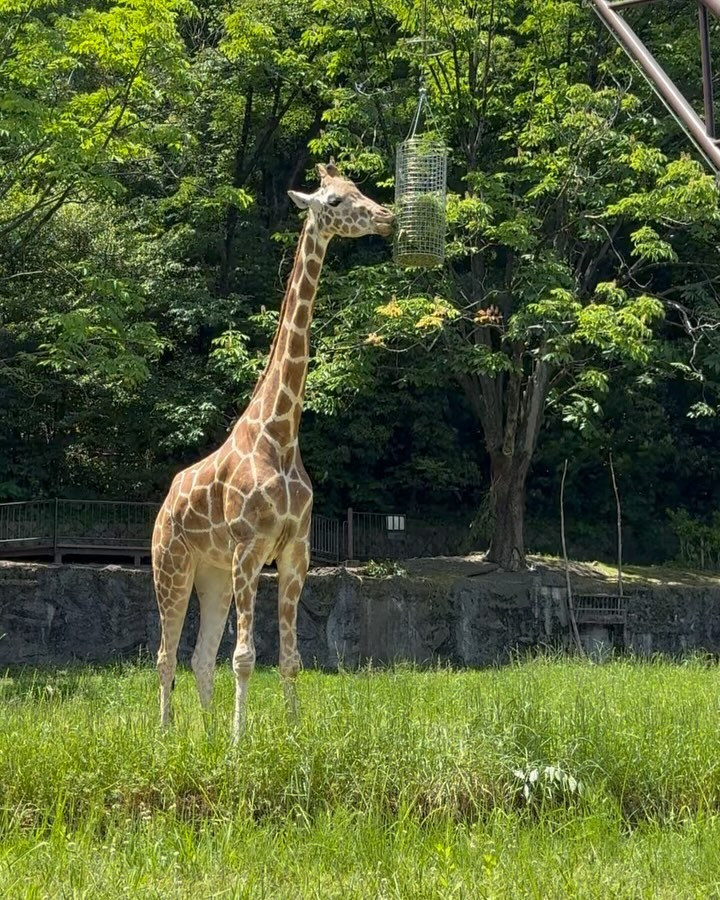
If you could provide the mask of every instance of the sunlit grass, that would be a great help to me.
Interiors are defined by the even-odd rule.
[[[297,729],[287,727],[276,672],[257,671],[251,687],[247,734],[237,751],[229,745],[233,677],[226,666],[217,673],[217,718],[206,732],[189,672],[178,674],[176,726],[166,735],[157,731],[156,673],[145,666],[20,673],[0,681],[0,897],[113,896],[423,897],[458,896],[706,897],[720,890],[720,669],[698,658],[683,665],[618,661],[601,667],[578,661],[543,659],[481,672],[395,670],[332,675],[304,671],[299,684],[305,713]]]
[[[679,563],[668,563],[655,566],[623,565],[623,583],[627,591],[651,588],[666,588],[678,585],[693,587],[718,587],[720,583],[720,573],[711,571],[701,571]],[[486,561],[483,553],[477,552],[461,557],[440,557],[405,560],[402,565],[412,577],[429,578],[434,581],[452,583],[458,578],[492,573],[495,567]],[[568,564],[576,591],[582,592],[583,585],[591,585],[595,589],[602,585],[610,592],[617,590],[618,574],[616,566],[605,562],[573,560]],[[553,572],[564,579],[566,562],[560,557],[541,554],[529,554],[527,560],[530,565],[544,572]],[[367,567],[360,567],[359,572],[367,575]]]
[[[698,586],[718,586],[720,582],[720,573],[695,569],[680,563],[669,562],[659,565],[623,565],[623,583],[628,588],[653,586],[665,588],[675,585]],[[571,561],[570,568],[574,578],[584,578],[607,582],[609,587],[617,586],[618,570],[616,565],[598,561]],[[545,555],[530,555],[529,560],[534,564],[561,572],[565,571],[565,564],[561,557]]]

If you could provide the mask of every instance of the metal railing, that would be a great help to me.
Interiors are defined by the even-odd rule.
[[[0,553],[6,557],[51,554],[59,561],[63,553],[107,551],[126,552],[135,557],[149,554],[153,522],[158,509],[157,504],[90,500],[58,500],[32,501],[0,504]]]
[[[159,506],[153,503],[91,500],[59,500],[48,500],[0,503],[0,558],[12,558],[33,556],[51,556],[60,563],[63,555],[128,555],[137,560],[150,554],[152,530]],[[311,527],[311,556],[313,560],[337,565],[341,558],[341,528],[338,520],[315,514]]]
[[[405,559],[423,557],[464,555],[473,549],[469,528],[445,523],[434,524],[395,513],[369,513],[348,509],[342,532],[342,558],[361,561],[387,559]]]
[[[341,551],[340,540],[340,524],[338,520],[319,515],[313,515],[311,523],[310,546],[312,559],[335,564],[339,564]]]
[[[597,624],[607,624],[617,623],[622,624],[626,621],[627,613],[627,597],[615,595],[603,594],[601,595],[577,595],[574,599],[575,615],[578,623]]]
[[[128,502],[58,500],[56,544],[64,548],[101,546],[143,550],[149,552],[154,522],[159,507],[152,503]]]
[[[350,559],[363,560],[374,558],[398,558],[404,555],[402,549],[406,541],[405,525],[407,518],[403,515],[394,515],[360,512],[350,509],[343,528],[343,544],[345,548],[345,556]]]
[[[63,555],[130,555],[137,561],[149,555],[154,520],[159,506],[153,503],[92,500],[57,500],[0,503],[0,558],[49,555],[61,562]],[[471,550],[468,529],[441,524],[430,524],[395,513],[367,513],[349,509],[344,521],[321,515],[313,515],[310,534],[311,558],[318,563],[337,564],[344,560],[397,559],[427,556],[461,555]]]
[[[52,500],[42,500],[38,501],[0,503],[0,544],[12,544],[27,548],[52,546],[54,538],[56,501]]]

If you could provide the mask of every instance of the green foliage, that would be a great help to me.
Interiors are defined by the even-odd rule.
[[[377,578],[383,578],[397,576],[407,576],[407,571],[397,560],[370,560],[363,568],[363,574],[368,577]]]
[[[67,202],[104,198],[124,191],[121,175],[136,165],[147,166],[158,145],[182,148],[183,134],[162,112],[164,103],[183,100],[188,86],[186,59],[177,26],[179,16],[191,7],[182,0],[124,0],[100,9],[71,3],[55,12],[54,4],[14,3],[0,7],[0,30],[7,36],[0,59],[0,134],[1,138],[0,183],[4,200],[0,223],[0,238],[19,240],[41,227]]]
[[[671,527],[679,543],[679,560],[684,564],[703,570],[718,570],[720,566],[720,513],[715,512],[709,525],[691,516],[686,509],[666,510]]]

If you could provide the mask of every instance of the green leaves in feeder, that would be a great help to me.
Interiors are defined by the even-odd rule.
[[[397,153],[395,192],[396,229],[394,259],[400,266],[435,267],[444,261],[446,230],[446,197],[447,149],[441,142],[430,138],[412,136],[399,145]]]

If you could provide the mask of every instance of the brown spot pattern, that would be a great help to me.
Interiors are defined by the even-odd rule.
[[[211,702],[215,660],[233,592],[237,609],[237,641],[233,660],[236,682],[234,733],[237,738],[242,730],[247,683],[254,666],[253,618],[256,587],[264,563],[277,560],[279,589],[280,666],[289,712],[297,708],[293,683],[300,667],[296,633],[297,608],[309,563],[309,537],[312,487],[301,461],[297,445],[314,298],[326,248],[332,234],[361,235],[379,208],[328,166],[320,189],[345,195],[343,218],[327,204],[320,214],[310,212],[301,236],[270,356],[246,410],[221,448],[175,477],[155,523],[152,546],[154,580],[161,625],[161,638],[157,661],[162,725],[168,724],[171,715],[170,690],[176,667],[177,648],[194,580],[200,597],[201,627],[192,662],[203,707]]]

